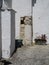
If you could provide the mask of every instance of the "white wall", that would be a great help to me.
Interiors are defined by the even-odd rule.
[[[8,7],[12,8],[16,11],[17,11],[15,19],[15,38],[18,39],[20,38],[20,17],[25,16],[31,15],[31,0],[5,0],[5,2],[3,6],[3,8],[8,9],[6,8]],[[7,5],[7,7],[5,6]]]
[[[10,27],[11,23],[10,25],[10,12],[8,12],[7,10],[0,13],[3,15],[1,15],[2,19],[1,17],[2,23],[2,57],[5,58],[11,57],[10,56],[10,46],[11,38],[11,34],[10,29],[11,31]]]
[[[41,34],[46,34],[47,38],[47,43],[49,43],[49,0],[36,0],[36,3],[33,8],[33,37],[35,40],[35,37]]]
[[[31,0],[13,0],[12,5],[13,9],[18,12],[16,13],[15,26],[15,31],[16,29],[15,34],[15,38],[18,39],[20,38],[20,17],[25,16],[31,15]]]
[[[2,28],[2,57],[5,58],[9,58],[11,56],[15,49],[15,11],[9,9],[9,10],[2,11],[1,14],[1,18],[2,16],[1,20],[2,24],[1,22]]]

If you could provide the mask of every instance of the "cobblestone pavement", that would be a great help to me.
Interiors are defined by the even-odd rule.
[[[16,52],[13,56],[14,57],[11,57],[9,61],[13,64],[9,64],[12,65],[49,65],[49,45],[42,45],[44,46],[40,45],[36,45],[34,46],[29,46],[25,47],[23,46],[22,48],[18,48]]]

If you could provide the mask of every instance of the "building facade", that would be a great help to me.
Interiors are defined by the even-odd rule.
[[[15,16],[16,10],[15,12],[12,8],[12,0],[2,0],[2,5],[0,9],[1,13],[0,11],[0,21],[1,19],[0,23],[0,27],[1,25],[0,30],[0,41],[1,39],[0,43],[1,41],[0,46],[0,57],[2,53],[2,58],[9,58],[11,56],[15,49]],[[2,48],[1,49],[1,47],[2,47]],[[1,53],[1,51],[2,51],[2,52]]]
[[[36,2],[33,7],[33,42],[35,38],[40,36],[44,34],[46,35],[47,44],[49,44],[49,0],[36,0]]]
[[[15,49],[15,11],[11,9],[7,9],[7,10],[1,12],[1,18],[2,24],[1,22],[2,30],[2,57],[5,58],[9,58],[11,56]]]

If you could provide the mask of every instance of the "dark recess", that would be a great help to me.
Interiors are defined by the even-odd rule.
[[[0,65],[4,64],[5,65],[13,64],[12,63],[6,60],[2,60],[0,61],[2,64]]]
[[[22,42],[24,41],[20,39],[16,39],[15,42],[15,48],[18,48],[24,45],[23,44]]]

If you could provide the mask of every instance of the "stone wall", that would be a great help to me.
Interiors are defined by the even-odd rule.
[[[32,40],[31,35],[31,16],[24,16],[26,17],[21,17],[20,23],[21,21],[20,26],[20,38],[23,39],[23,44],[26,45],[31,45],[31,38]],[[22,22],[22,20],[23,20],[23,21]]]

